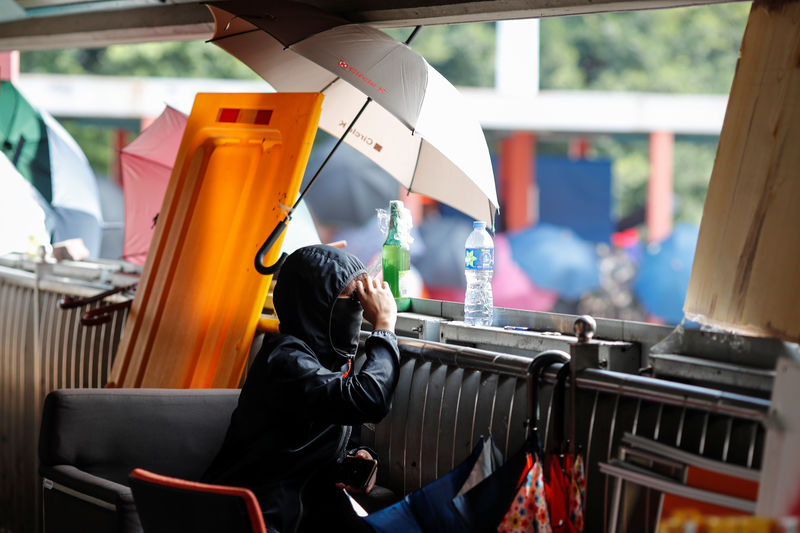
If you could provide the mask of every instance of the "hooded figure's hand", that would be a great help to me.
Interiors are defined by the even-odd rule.
[[[342,488],[352,493],[364,493],[369,494],[375,486],[377,477],[377,468],[374,469],[370,478],[364,487],[354,487],[341,483],[336,483],[337,488]],[[360,448],[354,455],[370,461],[374,461],[374,459],[368,451]]]
[[[397,307],[389,285],[386,281],[380,282],[367,274],[356,282],[356,292],[363,308],[363,317],[373,325],[374,329],[384,329],[394,332],[397,315]]]

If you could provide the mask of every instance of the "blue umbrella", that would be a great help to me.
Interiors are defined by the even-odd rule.
[[[568,299],[578,299],[583,293],[595,289],[599,284],[599,272],[597,255],[593,245],[577,236],[571,229],[545,223],[541,223],[533,227],[507,235],[514,261],[523,269],[538,287],[551,290]]]
[[[373,221],[377,208],[388,208],[390,200],[397,199],[400,191],[397,181],[387,172],[346,144],[338,147],[338,153],[327,162],[321,178],[307,193],[306,200],[314,217],[319,223],[330,226],[356,228]],[[303,184],[304,187],[323,162],[335,144],[335,139],[327,138],[317,144],[310,155]]]
[[[686,224],[677,224],[669,237],[659,243],[650,244],[644,254],[634,286],[634,292],[644,307],[649,313],[670,323],[677,324],[683,319],[683,305],[688,287],[699,230],[697,226]]]

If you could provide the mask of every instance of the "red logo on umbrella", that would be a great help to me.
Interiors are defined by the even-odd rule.
[[[347,70],[357,78],[362,80],[365,83],[378,90],[380,93],[385,94],[387,93],[387,89],[383,87],[378,85],[375,81],[369,78],[363,73],[354,67],[350,67],[349,63],[342,59],[338,60],[338,65],[343,69]]]

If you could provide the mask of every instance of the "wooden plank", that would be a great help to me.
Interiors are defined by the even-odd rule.
[[[743,334],[776,337],[792,341],[800,340],[800,248],[800,210],[797,205],[800,194],[800,51],[800,1],[754,2],[747,24],[707,196],[691,278],[684,308],[687,318]]]

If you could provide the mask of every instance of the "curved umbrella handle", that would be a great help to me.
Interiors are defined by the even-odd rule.
[[[539,452],[538,419],[538,383],[542,371],[553,364],[558,363],[567,364],[571,358],[566,352],[559,350],[546,350],[536,355],[528,368],[528,418],[526,421],[526,430],[528,442],[534,445],[535,449]]]
[[[256,255],[254,264],[256,269],[260,274],[265,275],[273,274],[281,267],[287,256],[285,252],[281,254],[280,258],[272,265],[266,267],[263,263],[266,255],[275,243],[277,239],[281,236],[288,223],[288,216],[278,223],[261,247]]]
[[[112,317],[112,313],[118,310],[126,309],[132,305],[133,299],[101,307],[83,313],[80,319],[81,324],[85,326],[93,326],[102,324],[108,322]]]
[[[565,408],[565,390],[566,381],[570,376],[570,362],[567,362],[558,370],[551,398],[551,416],[555,423],[553,430],[548,436],[548,441],[545,445],[545,452],[555,454],[563,454],[565,449],[564,434],[564,426],[566,421],[563,419]],[[569,386],[573,387],[572,382]]]

